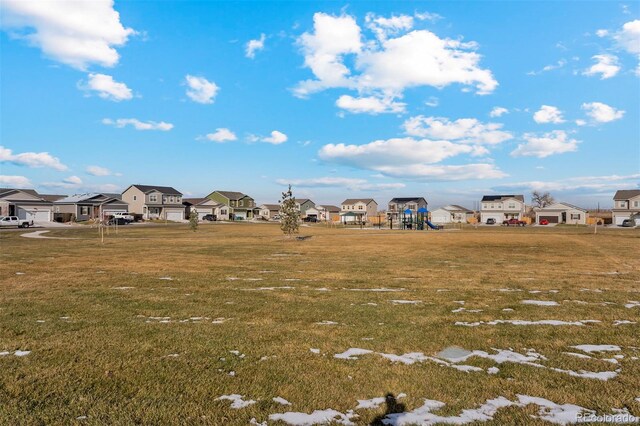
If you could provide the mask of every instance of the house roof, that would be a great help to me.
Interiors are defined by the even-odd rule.
[[[118,202],[123,204],[127,204],[120,199],[113,197],[107,194],[99,193],[87,193],[83,194],[77,194],[70,196],[65,197],[54,201],[55,204],[67,204],[84,203],[93,202],[99,204],[110,202]]]
[[[396,197],[391,200],[390,203],[398,203],[403,204],[401,203],[415,202],[419,202],[420,200],[424,200],[426,204],[426,199],[423,197]]]
[[[339,207],[331,205],[322,205],[320,206],[316,206],[317,210],[321,208],[329,212],[339,212],[341,209]]]
[[[472,213],[472,210],[470,210],[464,207],[457,205],[448,205],[446,206],[438,208],[441,209],[451,212],[459,212]]]
[[[280,205],[278,204],[264,204],[260,205],[260,208],[264,208],[270,210],[280,210]]]
[[[66,197],[66,195],[50,194],[39,194],[40,197],[46,201],[53,202],[61,199]],[[119,198],[121,196],[118,196],[118,200]]]
[[[303,204],[307,202],[307,201],[311,201],[310,199],[304,198],[296,198],[295,201],[300,204]]]
[[[213,192],[215,193],[216,192],[222,195],[230,200],[238,200],[242,198],[247,197],[247,195],[241,192],[229,191],[223,191],[217,190]]]
[[[208,202],[212,202],[216,203],[213,205],[220,205],[209,198],[183,198],[183,204],[186,205],[200,205],[204,204]]]
[[[524,203],[524,196],[522,195],[486,195],[482,197],[482,202],[502,201],[507,199],[512,198],[516,199]]]
[[[35,190],[31,189],[8,188],[0,188],[0,195],[10,192],[14,191],[18,191],[26,193],[33,196],[40,197],[41,197]]]
[[[537,211],[556,211],[567,210],[557,206],[559,206],[559,205],[567,207],[571,209],[579,210],[582,211],[587,212],[587,210],[568,203],[562,202],[557,202],[548,206],[540,208],[534,209]]]
[[[359,202],[361,202],[368,205],[369,203],[374,202],[376,201],[370,198],[364,198],[362,199],[347,199],[342,202],[343,205],[346,205],[355,204]]]
[[[613,198],[615,200],[627,200],[631,198],[633,198],[640,195],[640,189],[636,190],[618,190],[615,194]]]
[[[154,191],[160,192],[164,194],[173,195],[183,195],[173,187],[159,186],[148,185],[132,184],[128,189],[131,187],[135,187],[142,191],[142,192],[147,193]]]

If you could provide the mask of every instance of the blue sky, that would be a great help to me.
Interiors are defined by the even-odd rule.
[[[32,187],[43,193],[118,192],[133,183],[170,185],[190,196],[205,195],[216,189],[243,191],[261,202],[276,202],[285,184],[292,183],[297,197],[309,197],[318,203],[336,204],[345,198],[372,197],[383,205],[394,196],[424,196],[433,207],[453,202],[472,208],[482,194],[550,191],[557,199],[588,207],[609,207],[614,190],[640,187],[640,4],[636,2],[174,2],[116,2],[97,0],[91,2],[3,0],[1,43],[0,186]]]

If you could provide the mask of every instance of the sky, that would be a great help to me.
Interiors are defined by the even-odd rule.
[[[532,190],[548,191],[558,200],[586,207],[610,208],[615,190],[640,188],[640,3],[631,1],[405,2],[119,1],[1,0],[0,29],[0,187],[34,188],[41,193],[120,192],[131,184],[172,186],[190,197],[204,196],[215,190],[243,191],[260,203],[275,203],[290,183],[297,198],[310,198],[319,204],[339,204],[344,198],[373,198],[383,207],[393,197],[424,196],[432,209],[452,202],[474,209],[483,194],[524,194],[528,202]]]

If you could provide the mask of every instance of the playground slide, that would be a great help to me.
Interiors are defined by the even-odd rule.
[[[426,222],[428,226],[432,229],[438,230],[439,229],[437,225],[432,224],[431,222],[427,220]]]

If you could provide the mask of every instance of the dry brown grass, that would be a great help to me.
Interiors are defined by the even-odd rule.
[[[270,413],[334,408],[345,413],[363,399],[404,392],[407,410],[421,405],[424,397],[448,403],[442,414],[455,414],[501,395],[512,398],[523,393],[606,412],[623,407],[640,416],[640,370],[638,346],[639,324],[612,326],[614,320],[638,320],[640,308],[624,308],[626,302],[640,299],[640,230],[601,230],[594,236],[588,228],[522,229],[485,228],[446,232],[426,232],[329,229],[321,226],[303,227],[301,233],[313,237],[302,242],[284,239],[277,226],[249,224],[212,224],[190,233],[186,225],[121,228],[117,236],[111,233],[101,245],[95,229],[53,230],[47,235],[78,238],[74,240],[37,240],[18,237],[21,232],[1,232],[0,299],[0,351],[32,350],[27,357],[0,356],[0,424],[246,424],[253,417],[263,422]],[[349,362],[332,357],[354,346],[389,353],[423,352],[431,356],[450,345],[489,351],[493,348],[534,349],[548,357],[545,365],[575,370],[603,371],[621,367],[620,375],[608,381],[579,378],[519,364],[500,364],[500,374],[466,373],[428,362],[411,365],[395,364],[373,354]],[[601,361],[572,358],[561,353],[578,344],[617,344],[625,356],[617,367]],[[600,320],[582,327],[524,326],[506,325],[467,327],[453,325],[457,321],[488,321],[498,319]],[[499,412],[492,423],[543,423],[528,416],[538,410],[511,408]],[[236,411],[217,396],[236,393],[259,402]],[[560,301],[557,308],[521,305],[522,298]],[[357,423],[365,424],[384,412],[380,410],[359,410]],[[175,321],[192,317],[231,318],[224,323]],[[483,309],[482,313],[450,312],[461,306],[453,301],[465,299],[465,307]],[[406,289],[392,293],[348,290],[381,287]],[[485,368],[495,364],[485,359],[472,359],[466,363]],[[392,299],[422,300],[419,305],[393,305]],[[292,402],[292,407],[282,407],[270,400],[278,395]],[[144,322],[147,317],[171,317],[172,323]],[[260,287],[296,287],[269,291],[255,291]],[[337,321],[337,326],[316,325],[323,320]],[[501,287],[523,290],[518,292],[497,292]],[[232,354],[231,349],[247,354],[243,359]],[[309,348],[320,348],[321,355],[311,354]]]

